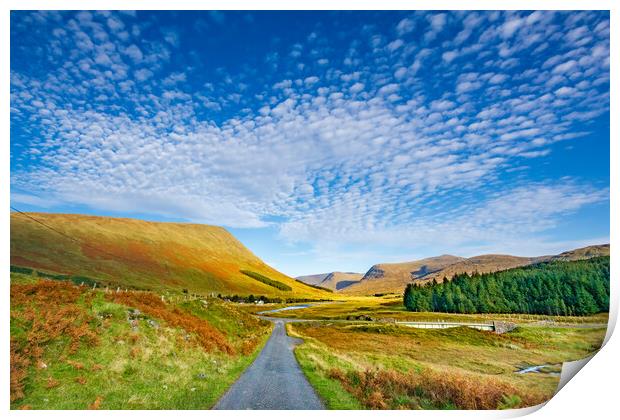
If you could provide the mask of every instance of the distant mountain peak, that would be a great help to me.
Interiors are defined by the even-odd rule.
[[[307,284],[316,285],[336,291],[344,289],[360,281],[364,274],[360,273],[335,271],[329,273],[310,275],[296,277],[297,279]]]
[[[600,256],[609,255],[609,244],[604,244],[585,247],[561,253],[557,255],[537,257],[524,257],[501,254],[485,254],[466,258],[445,254],[434,257],[430,257],[419,260],[400,263],[382,263],[373,265],[366,273],[361,280],[341,290],[342,293],[359,294],[369,294],[391,292],[401,293],[407,284],[414,282],[425,283],[433,281],[442,282],[445,278],[450,279],[456,274],[488,273],[551,260],[572,260],[585,259]]]

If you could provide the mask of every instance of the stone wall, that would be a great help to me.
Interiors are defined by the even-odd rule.
[[[494,326],[494,330],[496,334],[501,334],[514,330],[517,326],[517,325],[511,322],[501,321],[495,321],[493,322]]]

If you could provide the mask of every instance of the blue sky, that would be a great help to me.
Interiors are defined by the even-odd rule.
[[[338,270],[365,271],[374,263],[410,260],[445,253],[468,256],[484,253],[545,254],[609,241],[609,12],[29,12],[11,12],[11,204],[23,210],[80,213],[223,225],[265,261],[288,274],[297,275]]]

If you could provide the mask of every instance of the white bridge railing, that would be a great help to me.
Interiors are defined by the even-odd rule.
[[[397,321],[396,324],[399,325],[416,328],[431,329],[440,329],[462,327],[464,326],[480,330],[489,331],[495,331],[495,327],[494,323],[472,323],[450,322],[417,322],[401,321]]]

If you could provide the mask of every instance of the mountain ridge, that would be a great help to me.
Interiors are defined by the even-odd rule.
[[[19,213],[11,212],[11,264],[61,274],[85,276],[124,287],[158,290],[186,290],[197,293],[246,294],[271,296],[324,297],[331,294],[305,285],[267,265],[223,227],[191,223],[155,222],[129,218],[120,218],[72,214],[46,213]],[[241,270],[256,272],[291,287],[291,292],[283,291],[244,275]]]
[[[337,291],[343,289],[352,285],[360,281],[364,274],[362,273],[346,272],[342,272],[336,271],[328,274],[319,284],[321,287],[325,287]]]
[[[337,290],[339,293],[357,295],[380,293],[402,293],[407,284],[412,283],[424,284],[434,281],[441,283],[445,278],[450,279],[456,274],[489,273],[543,262],[559,260],[570,261],[608,255],[610,248],[609,244],[587,246],[563,252],[559,254],[534,257],[523,257],[504,254],[486,254],[466,258],[446,254],[434,257],[400,263],[381,263],[373,265],[363,276],[359,281]]]

